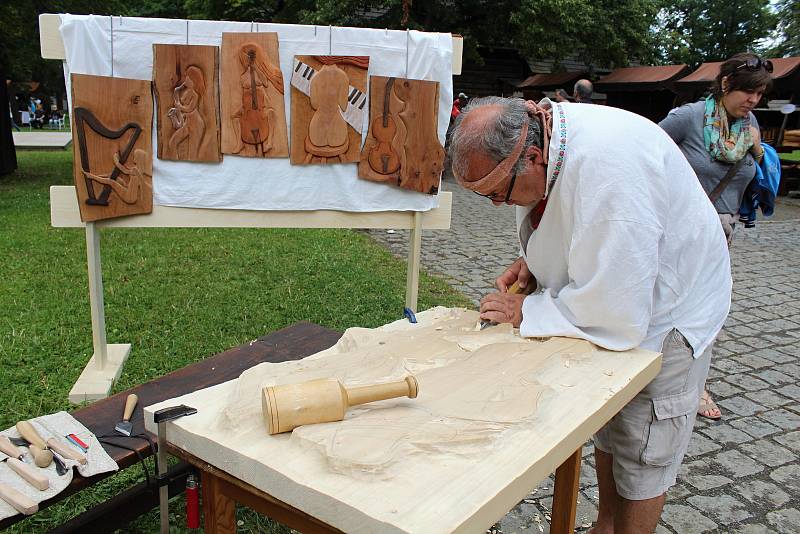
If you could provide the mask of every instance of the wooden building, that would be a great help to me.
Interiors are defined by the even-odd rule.
[[[606,93],[608,105],[621,108],[639,114],[657,122],[664,118],[676,103],[675,81],[689,74],[689,67],[684,64],[661,66],[641,66],[616,69],[607,75],[599,79],[595,84],[595,90]]]

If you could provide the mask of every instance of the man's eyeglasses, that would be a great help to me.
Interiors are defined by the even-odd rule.
[[[749,71],[754,72],[759,70],[762,66],[767,73],[773,73],[773,63],[769,60],[763,60],[760,58],[754,57],[756,58],[749,58],[740,65],[733,70],[737,71],[744,68],[745,68]]]
[[[478,195],[487,198],[493,202],[497,202],[501,203],[505,202],[510,198],[515,182],[517,176],[516,171],[514,171],[511,178],[510,182],[509,187],[504,197],[499,197],[497,193],[493,193],[485,194],[474,191],[473,192]]]

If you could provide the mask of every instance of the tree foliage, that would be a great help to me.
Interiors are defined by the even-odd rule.
[[[722,61],[737,53],[747,51],[758,51],[776,23],[775,14],[769,10],[769,0],[738,0],[734,2],[727,0],[673,0],[660,14],[660,26],[656,33],[660,40],[661,55],[665,61],[672,63],[686,63],[693,67],[707,61]]]
[[[796,0],[779,0],[776,4],[776,13],[778,20],[778,26],[777,31],[778,43],[770,49],[769,55],[773,57],[790,56],[800,56],[800,1]]]

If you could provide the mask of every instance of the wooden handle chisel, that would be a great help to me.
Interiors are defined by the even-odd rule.
[[[0,483],[0,498],[16,509],[19,512],[26,515],[30,515],[38,511],[38,504],[34,501],[25,495],[10,486],[6,484]]]

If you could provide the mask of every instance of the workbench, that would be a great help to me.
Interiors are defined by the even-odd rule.
[[[259,363],[296,360],[330,347],[341,337],[341,333],[307,322],[300,322],[293,325],[178,370],[159,378],[72,412],[73,416],[97,436],[117,435],[110,440],[135,450],[130,450],[108,444],[102,446],[122,470],[153,454],[149,441],[142,439],[126,438],[114,432],[114,426],[121,418],[125,400],[130,393],[138,394],[139,402],[132,418],[134,434],[144,432],[142,407],[177,396],[225,382],[237,377],[245,370]],[[142,482],[102,504],[75,517],[51,532],[112,532],[158,505],[158,491]],[[111,472],[88,478],[75,476],[67,489],[53,498],[40,503],[40,509],[50,506],[79,491],[89,487],[115,473]],[[189,470],[187,464],[183,463],[170,469],[170,496],[178,495],[183,491]],[[0,530],[25,519],[22,513],[0,521]],[[150,435],[154,443],[156,436]]]
[[[377,329],[349,329],[335,346],[300,362],[259,365],[237,379],[144,408],[147,426],[153,429],[152,414],[160,409],[183,404],[197,408],[197,413],[165,424],[169,452],[201,470],[206,532],[236,532],[235,503],[243,504],[303,532],[484,532],[551,473],[556,472],[551,533],[573,532],[582,444],[651,381],[660,368],[660,355],[647,351],[610,352],[584,341],[566,338],[522,339],[506,324],[483,332],[474,329],[477,313],[464,310],[439,308],[417,314],[418,324],[398,321]],[[289,433],[268,436],[261,414],[260,388],[274,384],[290,384],[323,377],[335,378],[347,387],[396,379],[402,373],[414,373],[421,391],[419,399],[394,399],[360,407],[339,422],[302,426]]]

